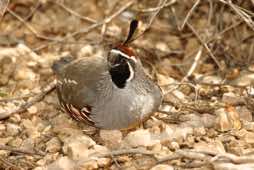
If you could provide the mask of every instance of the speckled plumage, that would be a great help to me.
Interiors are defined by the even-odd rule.
[[[87,122],[97,127],[105,129],[125,129],[141,122],[158,108],[161,102],[161,93],[159,87],[146,76],[140,61],[138,60],[135,67],[135,74],[133,79],[129,82],[127,82],[125,88],[118,88],[112,81],[109,72],[107,57],[90,57],[78,59],[73,61],[69,60],[71,62],[58,66],[61,68],[55,69],[58,82],[57,89],[60,102],[64,105],[68,105],[67,109],[73,107],[77,110],[81,111],[85,107],[89,106],[91,109],[91,113],[86,113],[89,118]],[[85,119],[84,117],[79,120]]]
[[[63,58],[58,61],[56,61],[52,67],[56,75],[58,81],[57,88],[58,97],[61,105],[71,116],[77,120],[83,121],[97,127],[105,129],[126,129],[131,128],[140,123],[150,116],[151,114],[157,110],[161,103],[162,97],[160,89],[145,73],[142,65],[139,59],[135,54],[133,50],[126,45],[131,38],[137,26],[137,21],[134,20],[130,26],[130,31],[126,41],[122,44],[118,45],[106,52],[104,56],[95,56],[82,58],[74,60],[70,58]]]

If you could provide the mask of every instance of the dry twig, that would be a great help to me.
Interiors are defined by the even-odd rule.
[[[196,31],[192,26],[192,25],[187,22],[187,25],[198,39],[200,42],[204,47],[210,55],[211,57],[214,61],[221,71],[224,70],[220,63],[214,55],[208,46],[206,42],[202,40],[202,39]]]
[[[181,82],[186,81],[192,74],[196,68],[200,59],[202,53],[202,49],[204,48],[201,47],[196,55],[192,64],[189,70],[182,80]]]
[[[45,156],[45,154],[43,153],[31,151],[19,148],[15,148],[8,146],[4,145],[0,145],[0,150],[7,150],[11,152],[18,153],[26,154],[31,155],[36,155]]]
[[[32,97],[36,94],[26,94],[26,95],[14,97],[0,99],[0,102],[8,102],[16,100],[21,100],[27,98]]]
[[[54,81],[43,89],[42,89],[41,93],[37,94],[30,100],[26,102],[20,106],[16,109],[13,110],[0,113],[0,120],[8,118],[10,116],[15,113],[21,113],[25,111],[30,107],[36,103],[40,101],[49,93],[55,88],[56,84],[56,82]]]
[[[161,9],[162,7],[163,9],[163,3],[162,5],[154,8],[143,9],[139,9],[138,12],[146,13],[155,12]],[[176,0],[171,0],[171,1],[166,3],[164,6],[164,7],[168,7],[176,3]]]
[[[9,2],[9,0],[0,0],[0,14],[3,16],[8,6]]]
[[[1,157],[0,158],[0,163],[1,161],[4,165],[5,164],[6,167],[2,167],[0,168],[4,168],[8,169],[13,168],[19,170],[20,170],[22,169],[18,167],[12,163],[8,161]],[[7,167],[8,167],[9,168],[7,168]]]
[[[232,1],[230,0],[224,1],[226,0],[220,0],[221,2],[226,4],[230,6],[236,13],[238,15],[239,15],[242,20],[253,30],[254,30],[254,23],[252,17],[244,11],[245,9],[244,10],[240,7],[232,3]],[[250,11],[249,13],[251,13]]]
[[[29,24],[21,17],[13,11],[10,9],[8,8],[6,9],[7,11],[8,12],[22,23],[29,29],[27,30],[30,30],[37,38],[46,40],[55,41],[59,41],[59,39],[47,37],[47,36],[42,35],[36,31],[34,27],[33,27]]]
[[[104,25],[105,24],[109,23],[113,19],[119,15],[124,11],[134,4],[136,1],[137,0],[132,0],[130,1],[123,6],[117,11],[110,16],[101,21],[100,21],[89,26],[83,29],[81,29],[70,34],[69,34],[60,40],[58,41],[52,42],[34,49],[34,51],[37,51],[45,48],[49,45],[53,45],[57,43],[62,42],[67,39],[71,37],[73,37],[77,35],[87,33],[96,28]]]
[[[84,16],[81,15],[74,11],[68,7],[64,5],[65,4],[57,1],[49,1],[52,2],[55,4],[56,4],[65,10],[72,15],[73,15],[87,22],[94,23],[98,22],[97,21],[91,18]]]
[[[183,29],[191,15],[194,11],[200,2],[200,0],[197,0],[190,10],[189,11],[186,16],[180,28],[180,30],[184,30]]]
[[[153,157],[155,156],[153,155],[157,153],[148,150],[139,148],[134,148],[136,149],[126,149],[116,150],[105,153],[97,153],[89,155],[89,158],[83,161],[86,162],[87,162],[95,159],[107,157],[117,156],[131,154],[136,154],[149,155]]]

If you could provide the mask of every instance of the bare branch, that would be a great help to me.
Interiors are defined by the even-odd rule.
[[[53,82],[44,88],[43,89],[41,92],[42,93],[37,94],[30,100],[26,102],[20,106],[16,109],[10,111],[2,112],[0,114],[0,120],[8,118],[10,116],[15,113],[20,113],[24,112],[30,107],[36,103],[40,101],[49,93],[53,90],[55,89],[56,83],[55,81]]]

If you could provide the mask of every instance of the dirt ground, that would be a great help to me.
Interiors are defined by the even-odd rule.
[[[0,169],[17,170],[21,169],[50,170],[123,169],[133,170],[137,169],[168,170],[179,169],[214,170],[249,170],[254,169],[254,124],[253,120],[254,102],[254,0],[116,0],[0,0],[0,144]],[[128,32],[129,24],[132,19],[136,19],[140,21],[136,39],[131,45],[139,56],[147,72],[162,89],[164,96],[163,102],[158,112],[154,113],[143,125],[128,131],[110,130],[101,130],[73,120],[69,115],[61,111],[54,88],[54,76],[51,68],[52,62],[63,56],[70,54],[75,57],[91,57],[102,54],[106,44],[121,42],[125,39]]]

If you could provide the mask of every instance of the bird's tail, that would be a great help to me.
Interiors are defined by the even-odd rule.
[[[63,67],[64,66],[74,60],[75,59],[71,56],[66,56],[62,57],[58,60],[54,61],[52,67],[51,67],[54,73],[57,74],[58,74]]]

